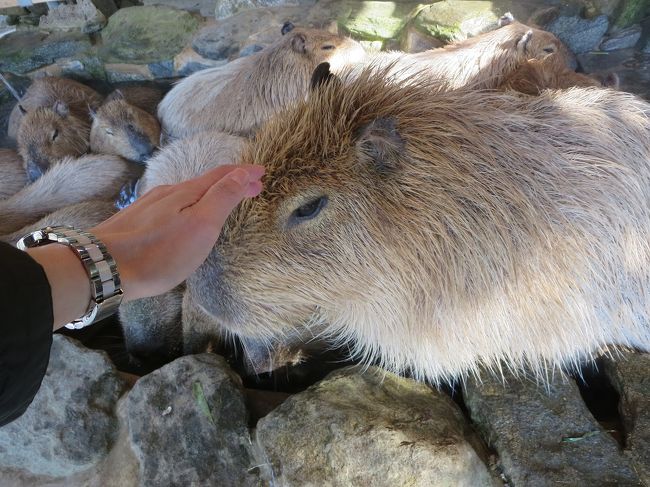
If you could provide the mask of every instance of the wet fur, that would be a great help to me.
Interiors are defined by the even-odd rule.
[[[265,125],[244,152],[239,162],[266,165],[265,188],[259,197],[242,203],[228,219],[215,250],[186,284],[195,301],[231,333],[282,345],[309,334],[347,345],[355,357],[434,382],[462,377],[483,365],[495,369],[528,365],[539,372],[545,365],[570,367],[613,345],[650,349],[650,304],[646,293],[650,282],[650,105],[632,95],[604,89],[586,88],[542,92],[538,97],[496,92],[466,91],[437,92],[437,85],[422,78],[398,84],[364,74],[346,87],[334,82]],[[330,202],[316,218],[296,226],[287,226],[296,207],[325,194]]]
[[[117,156],[101,155],[88,155],[76,159],[68,158],[48,170],[44,175],[9,198],[0,202],[0,234],[10,233],[37,220],[47,214],[70,205],[91,199],[114,200],[122,185],[141,175],[141,168]]]
[[[214,130],[245,136],[252,134],[260,124],[277,112],[307,94],[311,75],[316,66],[322,61],[330,61],[334,69],[338,68],[350,58],[351,62],[362,58],[363,50],[357,42],[319,30],[294,29],[270,46],[256,54],[230,62],[226,66],[203,70],[184,79],[167,94],[159,106],[158,113],[164,132],[169,138],[182,138],[201,131]],[[295,52],[293,45],[300,35],[305,39],[305,52]],[[336,45],[336,49],[322,51],[321,46]]]

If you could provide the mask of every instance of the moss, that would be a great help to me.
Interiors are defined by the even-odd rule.
[[[374,41],[381,41],[399,38],[400,34],[408,21],[410,13],[419,4],[410,2],[403,3],[382,1],[366,1],[352,4],[351,8],[338,18],[338,24],[341,31],[359,40]]]
[[[486,1],[444,0],[422,8],[415,17],[413,23],[416,29],[445,43],[465,38],[468,32],[473,35],[477,34],[485,27],[496,23],[498,17],[494,12],[493,2]]]
[[[199,25],[198,19],[189,13],[166,7],[154,6],[139,6],[121,9],[109,18],[108,26],[102,31],[102,47],[99,54],[106,62],[117,63],[125,63],[148,64],[173,58],[187,44]]]
[[[614,24],[617,28],[622,29],[630,26],[638,22],[643,19],[650,9],[650,0],[623,0],[619,6],[616,20]]]

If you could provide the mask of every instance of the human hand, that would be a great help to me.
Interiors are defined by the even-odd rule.
[[[89,231],[104,243],[115,260],[121,278],[125,301],[161,294],[181,283],[205,260],[218,238],[222,227],[231,211],[246,197],[254,197],[262,191],[260,179],[265,172],[262,166],[235,166],[229,165],[216,168],[199,177],[180,184],[160,186],[147,193],[130,206]]]

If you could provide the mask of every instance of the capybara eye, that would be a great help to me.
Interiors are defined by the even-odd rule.
[[[59,134],[59,133],[58,129],[55,129],[52,134],[51,139],[53,141],[55,141]]]
[[[127,130],[132,131],[136,130],[135,129],[134,125],[130,123],[127,126]]]
[[[109,129],[105,129],[106,134],[110,136],[113,136],[114,135],[113,131]]]
[[[555,51],[554,47],[547,47],[542,50],[547,53],[551,53],[555,52]]]
[[[320,49],[325,50],[330,50],[335,49],[335,46],[333,45],[327,44],[329,45],[325,45]]]
[[[328,200],[327,196],[322,196],[311,201],[297,208],[291,215],[290,224],[292,226],[299,223],[315,218],[326,205]]]

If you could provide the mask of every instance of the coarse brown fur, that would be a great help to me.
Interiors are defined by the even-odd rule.
[[[68,105],[72,111],[88,118],[87,111],[89,107],[96,109],[102,104],[102,96],[89,87],[71,79],[56,77],[45,77],[34,80],[21,99],[20,103],[15,106],[11,112],[8,127],[8,135],[13,139],[17,139],[18,130],[24,116],[20,106],[28,113],[40,107],[51,108],[58,100]]]
[[[454,91],[437,93],[435,82],[407,80],[401,85],[365,75],[348,84],[332,83],[263,126],[238,162],[266,165],[265,188],[259,197],[243,202],[229,218],[210,257],[187,281],[188,290],[200,306],[233,334],[281,343],[309,334],[347,345],[361,360],[379,360],[384,367],[435,382],[461,376],[483,365],[494,369],[529,365],[539,372],[544,365],[571,366],[614,344],[650,350],[650,164],[650,105],[632,95],[605,89],[583,88],[544,92],[535,98],[511,92]]]
[[[90,119],[88,108],[97,109],[101,103],[101,96],[88,87],[72,80],[53,77],[47,77],[34,81],[22,98],[20,104],[13,108],[9,122],[9,135],[17,138],[18,151],[23,159],[30,180],[35,180],[52,165],[67,157],[77,157],[89,151]],[[22,116],[22,109],[27,112]]]
[[[108,95],[105,101],[106,102],[116,99],[123,99],[130,104],[143,110],[152,115],[156,115],[158,105],[164,96],[164,91],[159,88],[151,86],[125,86],[117,89]]]
[[[558,62],[554,55],[550,55],[542,59],[531,59],[522,64],[518,69],[506,77],[499,88],[512,90],[531,95],[536,95],[545,89],[566,89],[572,87],[607,87],[618,88],[618,79],[611,74],[604,82],[582,73],[578,73],[566,67],[564,63]],[[612,87],[608,84],[611,79],[616,83]]]
[[[93,120],[90,133],[90,149],[93,153],[112,154],[120,156],[132,161],[143,163],[150,158],[159,143],[161,130],[160,125],[155,116],[127,101],[119,90],[110,95],[106,102],[95,112],[91,112]]]
[[[68,225],[82,229],[89,229],[97,225],[117,212],[114,201],[110,200],[89,200],[83,202],[61,208],[26,226],[7,235],[0,236],[0,240],[15,245],[18,240],[23,236],[29,233],[49,226],[62,225]]]
[[[296,28],[285,35],[275,43],[263,50],[250,56],[238,59],[224,66],[200,71],[181,81],[165,97],[159,106],[158,113],[165,135],[171,138],[182,138],[201,131],[214,130],[245,136],[251,135],[258,126],[280,110],[307,95],[312,72],[320,62],[329,61],[334,71],[350,61],[359,61],[364,54],[362,47],[355,41],[320,30]]]
[[[0,200],[8,198],[23,188],[28,182],[27,176],[23,166],[22,160],[16,151],[9,149],[0,149]]]
[[[465,87],[476,89],[495,88],[502,84],[503,80],[529,59],[542,59],[552,53],[559,64],[570,65],[574,57],[560,40],[551,33],[516,22],[513,22],[495,30],[440,48],[414,54],[391,52],[369,56],[366,61],[357,66],[356,71],[361,72],[366,64],[371,64],[376,67],[392,66],[387,75],[400,80],[411,78],[416,74],[429,76],[446,89],[454,89]]]
[[[77,159],[67,158],[51,168],[40,178],[9,198],[0,202],[0,234],[10,233],[37,220],[42,217],[61,208],[91,199],[114,200],[121,187],[141,174],[142,168],[117,156],[103,155],[87,155]]]

